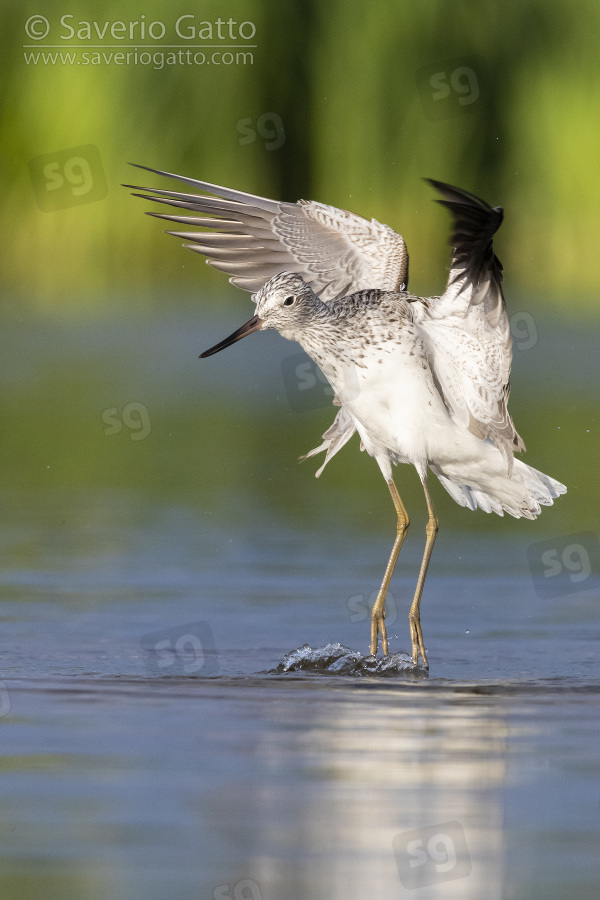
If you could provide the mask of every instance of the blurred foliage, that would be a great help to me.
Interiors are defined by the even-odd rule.
[[[600,241],[600,201],[597,36],[600,26],[600,8],[594,0],[580,0],[574,9],[557,0],[427,0],[423,3],[359,3],[354,0],[295,0],[278,5],[261,0],[205,0],[201,5],[150,1],[142,5],[146,23],[164,22],[168,32],[160,42],[187,48],[189,40],[173,34],[177,17],[193,14],[195,24],[231,19],[256,25],[253,65],[94,65],[28,64],[23,56],[50,42],[70,51],[76,43],[60,24],[65,4],[50,0],[41,5],[52,30],[45,42],[26,39],[25,22],[40,11],[39,3],[3,3],[2,54],[3,105],[0,127],[2,198],[3,294],[13,310],[45,308],[55,313],[85,311],[115,304],[160,302],[166,284],[186,295],[200,287],[211,292],[225,281],[162,234],[158,223],[141,215],[146,206],[119,186],[123,182],[159,185],[159,179],[126,166],[132,161],[283,199],[314,198],[390,223],[405,235],[411,252],[411,288],[423,293],[441,289],[447,260],[445,213],[431,204],[431,191],[420,179],[423,175],[454,182],[504,206],[506,217],[497,250],[507,267],[507,283],[569,312],[597,312],[595,250]],[[92,201],[44,212],[37,203],[31,160],[92,144],[98,149],[109,192]],[[140,21],[140,4],[127,0],[84,2],[69,6],[70,22]],[[238,45],[242,39],[217,39],[212,43]],[[267,139],[278,130],[284,142]],[[101,44],[124,44],[105,36]]]

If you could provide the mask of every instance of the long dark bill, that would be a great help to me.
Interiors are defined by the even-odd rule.
[[[206,351],[200,354],[200,358],[206,358],[226,348],[246,336],[258,330],[260,330],[264,321],[255,315],[247,322],[228,337]]]

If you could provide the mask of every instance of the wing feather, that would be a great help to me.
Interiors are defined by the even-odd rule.
[[[526,449],[515,428],[507,408],[510,389],[510,372],[512,357],[512,338],[502,290],[502,265],[493,251],[493,237],[503,219],[502,208],[493,208],[473,194],[440,182],[429,180],[443,197],[439,202],[452,212],[453,226],[450,241],[453,251],[450,274],[444,294],[428,303],[421,323],[435,377],[447,405],[456,419],[478,437],[491,440],[505,456],[510,471],[514,452]]]
[[[188,193],[126,185],[144,199],[200,214],[191,216],[151,212],[156,218],[215,231],[209,232],[169,231],[185,241],[188,248],[208,257],[208,263],[232,276],[229,280],[241,289],[255,291],[271,276],[287,270],[301,274],[325,302],[362,289],[398,290],[406,287],[408,279],[408,255],[404,239],[389,227],[374,220],[369,221],[350,212],[311,201],[281,202],[171,173],[138,166],[155,174],[175,179],[213,196],[200,193]]]

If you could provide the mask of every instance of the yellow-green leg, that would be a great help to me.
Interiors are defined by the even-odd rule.
[[[428,664],[420,620],[420,603],[429,563],[438,530],[438,520],[435,514],[428,490],[425,476],[422,480],[429,516],[426,528],[426,544],[419,574],[416,590],[409,614],[409,619],[412,648],[412,659],[414,666],[418,665],[419,652],[423,660],[424,665],[428,668]]]
[[[371,642],[370,651],[373,656],[377,654],[379,633],[381,634],[382,648],[384,654],[388,654],[388,640],[384,621],[385,615],[385,599],[396,562],[410,523],[409,518],[393,480],[391,478],[387,483],[397,514],[397,534],[385,572],[382,584],[373,607],[371,617]]]

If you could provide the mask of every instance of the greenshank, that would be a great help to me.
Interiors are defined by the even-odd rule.
[[[413,464],[421,480],[428,512],[426,542],[409,617],[413,665],[429,667],[420,619],[421,596],[439,524],[426,481],[430,469],[457,503],[468,508],[533,519],[567,489],[562,483],[513,458],[525,448],[508,412],[512,342],[502,287],[502,266],[493,249],[493,237],[503,220],[503,211],[464,190],[427,178],[452,216],[452,258],[447,286],[442,296],[425,298],[408,292],[408,254],[403,238],[387,226],[316,202],[284,203],[156,170],[149,170],[184,182],[214,196],[132,187],[141,196],[196,215],[150,213],[173,222],[213,229],[210,233],[176,231],[191,249],[206,255],[210,264],[231,275],[231,283],[254,293],[255,315],[230,336],[200,355],[205,358],[260,330],[275,329],[286,338],[297,342],[321,369],[333,389],[338,410],[334,423],[323,435],[323,443],[305,456],[327,454],[316,476],[357,431],[363,448],[377,461],[391,495],[397,518],[396,536],[371,616],[370,654],[389,653],[385,622],[385,598],[410,520],[392,476],[392,464]]]

